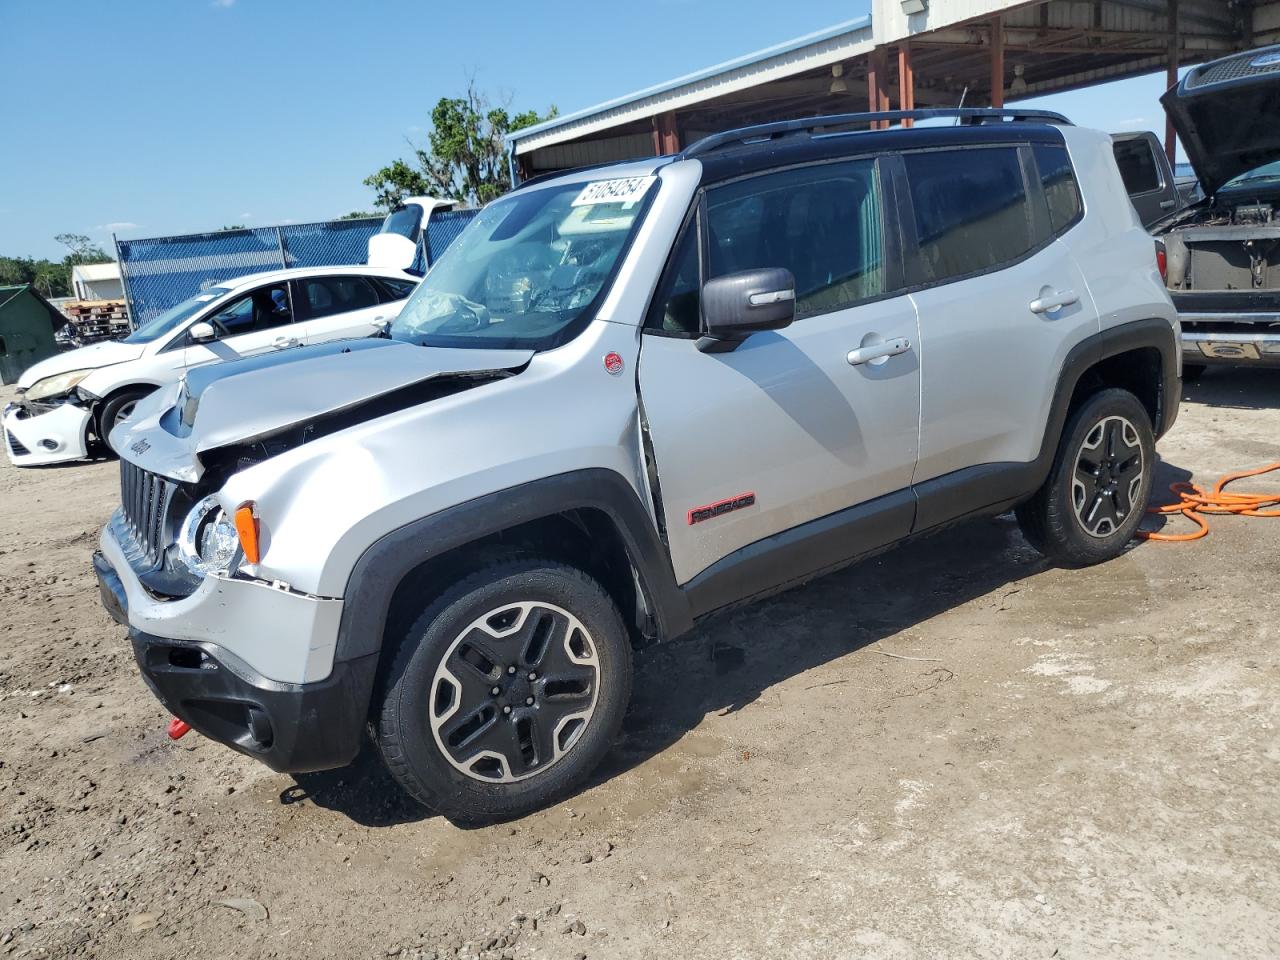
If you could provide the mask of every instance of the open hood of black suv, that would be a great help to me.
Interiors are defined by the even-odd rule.
[[[1280,158],[1280,44],[1248,51],[1195,67],[1161,97],[1161,103],[1173,123],[1206,196],[1212,196],[1226,182],[1257,167]]]

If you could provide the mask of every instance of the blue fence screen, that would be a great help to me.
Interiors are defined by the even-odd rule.
[[[284,268],[360,264],[367,260],[367,240],[381,228],[381,217],[285,225],[136,240],[117,240],[116,247],[131,322],[135,328],[202,290],[245,275]],[[475,210],[433,212],[412,269],[421,273],[441,255],[476,214]]]

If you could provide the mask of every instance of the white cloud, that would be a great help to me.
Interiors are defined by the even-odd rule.
[[[245,212],[238,215],[238,219],[243,220],[249,220],[253,219],[253,214],[249,212]]]
[[[110,232],[118,232],[138,229],[141,225],[137,223],[124,221],[112,222],[96,226],[96,230]]]
[[[236,0],[212,0],[211,6],[215,8],[225,9],[233,6]]]

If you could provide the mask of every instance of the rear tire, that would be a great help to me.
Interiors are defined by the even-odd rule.
[[[508,558],[490,562],[459,580],[426,606],[399,639],[372,732],[390,773],[412,797],[455,822],[471,825],[522,816],[558,800],[578,788],[607,753],[620,729],[631,691],[631,643],[616,606],[601,586],[580,570],[546,559]]]
[[[147,389],[135,389],[124,391],[113,396],[102,405],[98,419],[98,437],[104,448],[114,451],[108,439],[112,431],[119,423],[128,418],[137,402],[154,391]]]
[[[1015,510],[1025,538],[1040,552],[1059,566],[1078,567],[1104,562],[1120,554],[1136,532],[1149,501],[1155,458],[1154,437],[1148,413],[1135,396],[1126,390],[1109,388],[1092,395],[1073,413],[1065,427],[1048,479],[1033,497]]]

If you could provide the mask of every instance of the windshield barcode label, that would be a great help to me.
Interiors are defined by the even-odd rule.
[[[572,203],[574,207],[586,205],[618,203],[628,207],[642,198],[649,187],[657,179],[654,175],[639,177],[615,179],[588,183]]]

